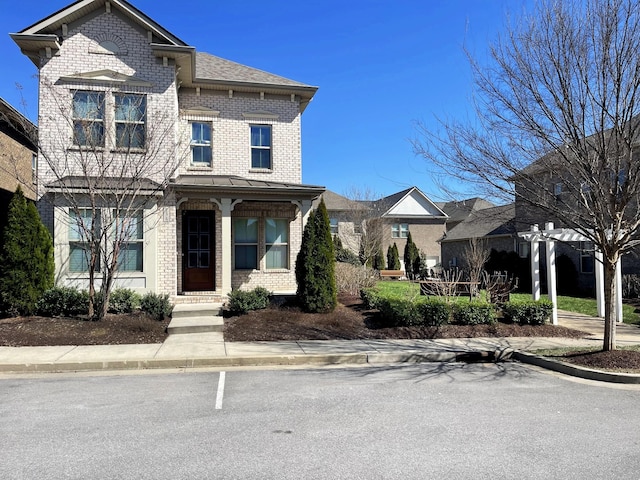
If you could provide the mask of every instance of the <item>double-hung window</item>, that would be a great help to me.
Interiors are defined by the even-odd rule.
[[[408,236],[409,228],[408,224],[404,223],[399,223],[401,224],[393,224],[392,227],[392,238],[407,238]]]
[[[115,234],[119,243],[118,267],[121,272],[139,272],[143,271],[143,230],[143,217],[142,212],[114,212],[116,219],[116,230]]]
[[[76,91],[73,95],[73,106],[72,110],[73,124],[73,141],[75,145],[89,147],[93,148],[98,147],[103,147],[105,138],[104,131],[104,93],[87,91]]]
[[[93,233],[100,229],[100,210],[96,210],[94,217],[92,209],[81,209],[77,212],[71,209],[69,212],[69,271],[76,273],[86,272],[89,270],[90,250],[89,240]],[[96,269],[99,270],[99,262]]]
[[[272,135],[272,129],[270,125],[251,125],[251,168],[260,169],[271,169],[272,167],[271,143]]]
[[[593,242],[586,241],[580,243],[580,273],[594,273],[594,251]]]
[[[338,233],[339,228],[338,219],[336,218],[330,218],[330,231],[332,235],[337,235]]]
[[[258,269],[258,218],[236,218],[233,223],[234,245],[234,261],[235,269]]]
[[[266,267],[268,269],[287,269],[289,264],[288,257],[288,240],[289,222],[285,219],[279,219],[267,218],[265,224]]]
[[[115,102],[115,120],[116,148],[133,149],[144,149],[146,141],[146,96],[138,94],[117,94],[114,96]]]
[[[193,166],[210,167],[212,160],[211,133],[211,125],[208,123],[195,122],[191,123],[192,130],[191,141],[191,150],[192,154],[191,165]]]

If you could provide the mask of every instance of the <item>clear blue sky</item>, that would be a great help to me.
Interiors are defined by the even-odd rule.
[[[518,13],[526,0],[368,0],[244,1],[193,0],[181,2],[162,0],[130,0],[134,5],[181,39],[201,51],[319,87],[319,91],[303,115],[303,182],[322,186],[342,194],[356,187],[385,196],[415,184],[435,201],[443,197],[432,181],[424,160],[414,155],[409,140],[415,136],[414,120],[420,120],[437,130],[435,116],[462,119],[470,109],[471,83],[469,66],[462,49],[463,45],[481,57],[504,24],[507,13]],[[37,120],[37,95],[36,68],[7,34],[19,31],[72,2],[64,0],[42,0],[26,1],[0,0],[0,56],[2,64],[0,95],[33,120]],[[22,106],[16,83],[21,85],[26,107]]]

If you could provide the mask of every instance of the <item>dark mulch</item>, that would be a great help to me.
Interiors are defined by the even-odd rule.
[[[106,318],[101,321],[92,321],[76,318],[53,318],[33,316],[0,319],[0,346],[40,346],[63,345],[100,345],[162,343],[167,336],[166,329],[170,319],[160,322],[141,312],[131,314],[123,315],[108,314]]]
[[[572,352],[556,358],[556,359],[593,369],[632,373],[640,373],[640,352],[631,350],[616,350],[612,351],[578,352]]]

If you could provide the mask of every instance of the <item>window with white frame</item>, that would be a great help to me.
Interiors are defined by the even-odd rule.
[[[121,94],[119,93],[114,95],[115,103],[115,120],[116,148],[131,149],[141,149],[145,148],[146,140],[146,96],[139,94]]]
[[[409,227],[407,223],[400,223],[396,224],[392,224],[392,238],[406,238],[408,237]]]
[[[96,210],[94,217],[92,209],[86,208],[87,209],[69,210],[69,272],[81,273],[89,271],[90,248],[89,243],[89,236],[100,229],[100,210]],[[96,269],[99,270],[99,262]]]
[[[525,241],[521,241],[518,245],[518,253],[520,258],[527,258],[529,254],[530,249],[530,245],[529,242]]]
[[[258,218],[235,218],[233,222],[234,250],[234,261],[235,269],[258,269]]]
[[[265,236],[266,258],[266,269],[287,269],[289,265],[288,245],[289,227],[289,222],[285,219],[266,218],[265,223]]]
[[[337,235],[338,233],[338,219],[336,218],[330,218],[330,231],[332,235]]]
[[[202,122],[191,122],[191,154],[191,166],[207,167],[211,167],[212,161],[212,156],[211,135],[212,129],[210,123]]]
[[[72,111],[73,131],[73,141],[75,145],[86,147],[103,147],[105,139],[104,114],[104,102],[105,98],[104,93],[89,91],[75,91],[73,94]]]
[[[580,242],[580,273],[594,273],[594,248],[592,242],[584,241],[586,242]]]
[[[260,169],[272,169],[272,127],[269,125],[250,125],[251,149],[251,168]]]
[[[118,269],[122,272],[143,272],[144,241],[143,216],[141,211],[138,212],[113,212],[116,219],[116,230],[115,234],[120,242],[120,250],[118,258]]]

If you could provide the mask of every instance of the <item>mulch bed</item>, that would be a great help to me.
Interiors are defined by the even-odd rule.
[[[0,319],[0,346],[40,346],[63,345],[105,345],[162,343],[167,336],[166,329],[170,319],[159,322],[140,311],[132,314],[122,315],[109,314],[101,321],[90,321],[79,318],[52,318],[35,316],[27,317],[19,317]]]
[[[615,350],[613,351],[579,352],[572,352],[556,358],[567,363],[571,363],[585,367],[600,370],[605,370],[617,372],[640,373],[640,352],[629,350]]]

